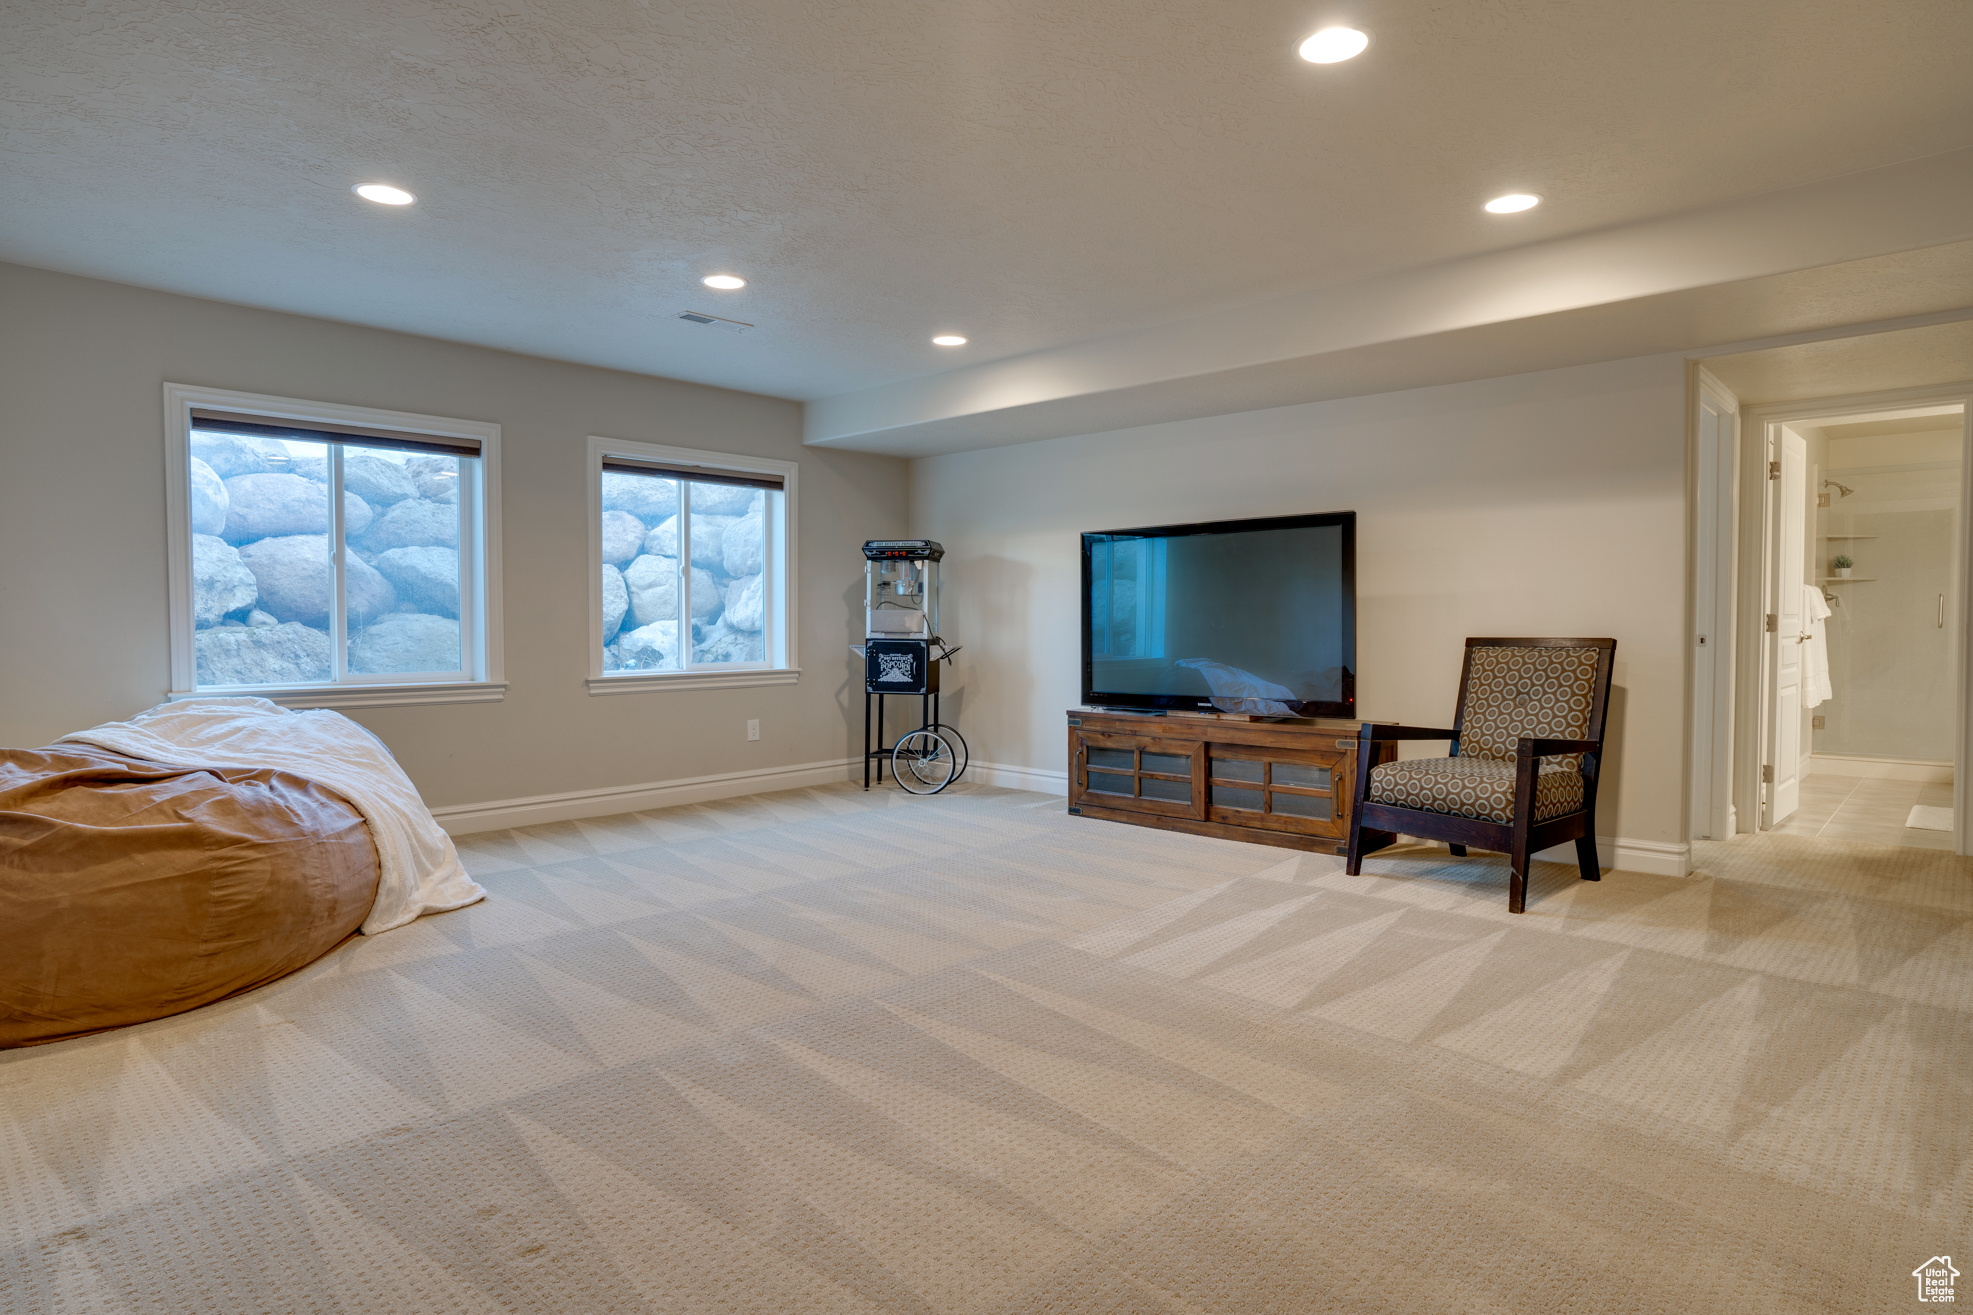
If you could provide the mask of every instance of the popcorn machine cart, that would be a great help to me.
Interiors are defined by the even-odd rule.
[[[894,781],[913,794],[936,794],[961,776],[969,761],[967,746],[955,728],[940,721],[940,667],[960,650],[941,639],[938,628],[940,543],[928,540],[871,540],[862,545],[866,561],[865,644],[854,650],[863,658],[865,670],[864,789],[869,789],[874,761],[879,779],[887,762]],[[917,697],[920,725],[887,746],[884,724],[886,697]]]

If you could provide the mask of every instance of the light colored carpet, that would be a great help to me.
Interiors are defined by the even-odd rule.
[[[1906,1308],[1921,1261],[1968,1250],[1973,1177],[1973,887],[1964,862],[1932,851],[1774,836],[1706,848],[1693,880],[1538,868],[1525,917],[1507,914],[1502,859],[1392,850],[1349,879],[1337,860],[1065,817],[1058,798],[966,787],[929,800],[835,788],[474,837],[461,846],[490,901],[345,947],[296,978],[175,1019],[0,1057],[0,1312],[961,1312],[1874,1311]]]

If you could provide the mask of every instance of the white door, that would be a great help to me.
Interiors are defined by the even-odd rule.
[[[1778,462],[1778,477],[1769,479],[1773,501],[1770,522],[1775,528],[1769,569],[1768,680],[1767,730],[1764,759],[1765,790],[1763,828],[1773,828],[1799,807],[1802,718],[1802,682],[1805,635],[1804,597],[1807,550],[1806,500],[1807,446],[1805,439],[1783,425],[1772,454]]]

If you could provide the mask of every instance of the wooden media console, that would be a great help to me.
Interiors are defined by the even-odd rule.
[[[1074,710],[1068,712],[1069,784],[1068,809],[1071,814],[1164,829],[1327,853],[1345,853],[1356,779],[1358,722],[1319,720],[1265,721],[1197,714],[1150,715]],[[1396,744],[1378,745],[1379,763],[1395,758]]]

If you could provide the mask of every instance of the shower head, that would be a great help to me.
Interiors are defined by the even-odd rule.
[[[1838,490],[1839,496],[1846,498],[1852,494],[1854,490],[1835,481],[1825,478],[1822,482],[1822,487],[1826,489],[1832,487]]]

